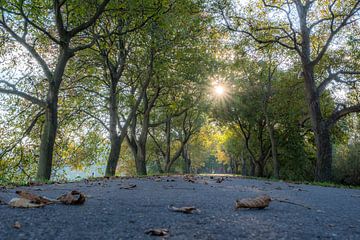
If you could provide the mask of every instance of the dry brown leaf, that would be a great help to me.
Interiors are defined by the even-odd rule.
[[[235,208],[238,209],[244,208],[259,209],[263,209],[269,206],[271,199],[269,196],[265,195],[254,198],[249,198],[236,200],[236,203]]]
[[[149,229],[144,232],[147,234],[153,236],[167,236],[169,234],[169,230],[164,228],[160,228],[162,229]]]
[[[20,229],[22,227],[19,221],[16,221],[13,226],[13,228]]]
[[[45,206],[45,204],[41,203],[33,203],[31,200],[23,198],[14,198],[10,200],[8,204],[9,206],[19,208],[37,208]]]
[[[74,190],[57,198],[59,201],[65,204],[74,205],[79,205],[84,203],[86,198],[85,197],[81,192]]]
[[[120,187],[120,189],[124,189],[128,190],[136,188],[138,186],[135,184],[130,184]]]
[[[180,208],[172,206],[169,206],[168,209],[175,212],[181,212],[187,214],[191,214],[195,212],[200,212],[200,210],[192,206],[188,207],[180,207]]]
[[[16,191],[16,195],[17,194],[22,198],[30,200],[33,203],[38,204],[42,204],[46,205],[48,204],[52,204],[53,202],[48,199],[45,198],[31,193],[30,192],[22,191],[18,190],[20,191]]]
[[[221,183],[225,180],[224,177],[220,177],[222,178],[217,178],[216,181],[216,183]]]
[[[196,180],[193,176],[187,175],[186,174],[183,178],[184,180],[188,182],[195,183],[196,181]]]

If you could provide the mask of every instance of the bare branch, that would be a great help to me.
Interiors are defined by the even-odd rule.
[[[329,7],[329,11],[331,12],[332,16],[330,27],[330,34],[324,45],[319,53],[316,58],[312,61],[312,65],[314,66],[314,65],[318,64],[325,54],[330,46],[334,38],[345,26],[349,25],[353,21],[349,21],[360,9],[359,4],[360,6],[360,1],[356,2],[353,7],[350,11],[336,28],[334,28],[334,22],[336,17],[334,13],[332,12],[332,8],[333,4],[337,1],[334,1]]]
[[[348,107],[344,107],[343,109],[336,111],[328,118],[327,123],[330,127],[334,125],[337,121],[346,116],[349,114],[353,113],[360,112],[360,104],[359,104]]]
[[[28,94],[24,92],[18,90],[15,85],[3,80],[0,80],[0,83],[3,83],[12,89],[8,89],[0,87],[0,93],[15,95],[27,100],[41,107],[46,107],[46,102]]]
[[[322,82],[320,84],[317,89],[317,94],[320,95],[321,95],[326,88],[332,81],[336,81],[336,82],[348,84],[358,82],[356,81],[350,81],[342,80],[339,75],[360,75],[360,71],[346,71],[342,70],[332,74],[330,69],[328,69],[329,76]]]

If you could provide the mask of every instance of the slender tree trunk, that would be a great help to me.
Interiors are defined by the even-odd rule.
[[[185,146],[182,152],[182,156],[184,160],[184,172],[185,174],[189,174],[191,171],[191,159],[190,159],[188,151],[187,146]]]
[[[46,110],[45,121],[41,137],[40,152],[40,157],[38,165],[37,180],[43,181],[45,180],[49,180],[51,176],[52,165],[54,148],[57,131],[58,125],[57,96],[57,92],[53,91],[49,94],[51,101],[48,105]]]
[[[110,138],[111,142],[111,147],[106,168],[105,176],[115,176],[117,167],[118,160],[120,156],[121,148],[120,138],[117,136],[113,136]]]
[[[137,175],[147,175],[146,162],[146,144],[144,145],[138,146],[137,153],[136,152],[135,162]]]
[[[111,145],[110,154],[109,153],[106,169],[105,176],[113,176],[116,174],[116,170],[118,161],[120,154],[121,148],[121,144],[120,139],[118,135],[117,128],[117,114],[118,110],[117,99],[117,82],[112,79],[112,83],[110,88],[109,97],[109,108],[110,122],[109,126],[110,138]]]
[[[247,171],[246,160],[243,155],[243,152],[241,155],[242,170],[242,174],[243,176],[247,176]]]
[[[255,164],[250,158],[250,176],[255,176]]]
[[[273,125],[269,123],[267,126],[268,126],[268,130],[270,138],[271,144],[271,149],[273,164],[273,177],[277,179],[279,178],[279,164],[277,156],[277,145],[274,132],[274,127]]]
[[[165,136],[166,134],[166,143],[165,160],[165,172],[169,173],[171,166],[170,167],[171,163],[171,120],[170,118],[167,122],[166,120]]]
[[[68,61],[73,55],[68,52],[67,47],[69,46],[64,46],[66,47],[60,49],[60,54],[58,60],[55,70],[53,74],[53,79],[48,79],[49,83],[49,87],[47,97],[47,104],[45,116],[45,121],[41,137],[40,150],[40,156],[38,166],[37,176],[36,178],[40,181],[49,180],[51,176],[53,157],[54,147],[57,133],[58,125],[58,101],[59,91],[62,80],[63,75]]]

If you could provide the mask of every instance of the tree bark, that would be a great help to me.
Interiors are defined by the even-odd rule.
[[[191,171],[191,160],[189,156],[188,149],[188,148],[189,147],[185,146],[182,152],[182,156],[184,160],[184,174],[189,174]]]
[[[268,130],[271,144],[271,149],[273,164],[273,177],[277,179],[279,178],[279,164],[277,156],[277,145],[275,137],[274,128],[274,126],[269,122],[267,125]]]
[[[118,107],[117,100],[117,86],[118,82],[113,79],[112,78],[112,83],[109,90],[109,108],[110,122],[109,127],[110,137],[111,147],[110,152],[107,163],[106,169],[105,176],[114,176],[116,172],[117,165],[120,154],[121,148],[121,144],[120,140],[121,140],[118,135],[117,128],[117,123],[118,119],[117,118]]]
[[[48,95],[51,95],[51,103],[49,103],[46,109],[45,117],[45,121],[43,129],[41,136],[40,151],[40,156],[38,166],[37,175],[36,179],[40,181],[49,180],[51,176],[52,165],[53,159],[53,153],[58,125],[57,96],[57,92],[53,92]]]
[[[147,175],[146,160],[146,144],[144,145],[138,146],[137,152],[135,158],[135,162],[137,175]]]
[[[307,24],[308,7],[304,6],[300,3],[297,3],[297,8],[300,21],[300,26],[302,39],[302,53],[301,58],[307,101],[309,105],[309,109],[312,127],[315,137],[315,142],[317,149],[317,158],[315,178],[316,181],[330,181],[332,178],[331,168],[332,162],[332,146],[330,138],[330,129],[322,114],[320,104],[320,96],[318,93],[314,76],[314,68],[316,63],[311,60],[311,49],[310,30]]]
[[[256,162],[255,167],[256,178],[257,177],[263,177],[264,175],[264,167],[260,162]]]
[[[250,176],[255,176],[255,164],[250,158]]]
[[[247,176],[247,171],[246,160],[243,154],[243,151],[241,154],[242,171],[242,174],[243,176]]]
[[[38,169],[36,179],[40,181],[49,180],[51,176],[53,158],[54,146],[55,144],[58,126],[58,104],[59,92],[60,86],[62,82],[62,78],[68,61],[74,55],[69,52],[68,44],[60,48],[60,53],[57,64],[55,70],[51,79],[48,79],[49,85],[47,97],[47,103],[45,115],[45,121],[43,130],[41,136],[40,151],[40,155],[38,165]]]

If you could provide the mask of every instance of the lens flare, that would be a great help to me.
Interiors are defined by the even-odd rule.
[[[225,92],[225,91],[224,87],[220,85],[216,85],[214,88],[214,91],[217,96],[223,96]]]

